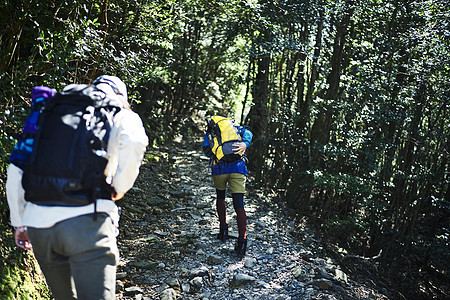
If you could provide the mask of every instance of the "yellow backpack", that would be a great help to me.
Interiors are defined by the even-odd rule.
[[[207,131],[209,134],[209,144],[214,155],[214,162],[216,163],[220,161],[227,163],[236,161],[241,159],[241,155],[233,152],[233,144],[236,142],[240,142],[242,138],[239,133],[239,130],[235,123],[233,119],[219,116],[214,116],[208,120],[208,127]]]

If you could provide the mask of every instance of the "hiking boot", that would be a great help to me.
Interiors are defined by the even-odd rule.
[[[229,238],[228,233],[228,226],[227,224],[225,225],[220,225],[220,229],[218,234],[217,237],[219,240],[224,241],[228,239]]]
[[[237,254],[237,255],[241,256],[245,255],[247,246],[247,239],[240,236],[239,236],[234,249]]]

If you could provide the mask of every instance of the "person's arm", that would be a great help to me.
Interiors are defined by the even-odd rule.
[[[111,156],[109,160],[108,165],[105,171],[106,175],[112,177],[112,184],[117,194],[113,196],[113,200],[119,200],[133,185],[139,173],[139,169],[142,162],[146,147],[148,144],[148,138],[146,134],[141,120],[138,115],[128,110],[123,110],[116,116],[112,130],[108,147],[108,153]]]
[[[15,244],[19,247],[25,250],[31,250],[32,247],[27,234],[27,229],[24,225],[23,227],[22,218],[23,213],[26,203],[24,196],[24,190],[21,183],[22,179],[23,172],[20,168],[15,165],[11,163],[7,169],[7,178],[6,185],[7,199],[10,210],[10,214],[11,224],[15,229]]]
[[[22,177],[23,173],[22,169],[11,163],[7,169],[7,178],[6,185],[7,199],[10,210],[10,217],[12,226],[17,227],[22,226],[22,216],[25,206],[26,202],[24,198],[24,190],[22,186]]]
[[[242,140],[246,145],[247,148],[251,146],[251,143],[253,135],[251,131],[247,129],[244,129],[244,134],[243,132]]]
[[[213,153],[211,147],[209,143],[209,134],[207,133],[205,133],[205,135],[202,147],[203,149],[203,153],[210,158],[214,157],[213,156]]]
[[[237,154],[244,155],[248,147],[250,147],[253,134],[247,129],[243,128],[242,131],[243,131],[242,136],[242,142],[238,142],[233,144],[233,152]]]

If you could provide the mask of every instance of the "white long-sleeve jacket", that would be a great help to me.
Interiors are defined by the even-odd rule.
[[[116,114],[110,134],[108,145],[108,163],[105,169],[105,174],[111,181],[117,193],[126,193],[133,185],[139,173],[139,170],[148,141],[140,116],[128,109],[123,109]],[[7,180],[6,184],[7,198],[10,209],[11,225],[15,227],[24,226],[39,228],[47,228],[52,226],[58,222],[85,214],[89,214],[94,212],[94,204],[78,207],[44,206],[25,201],[24,196],[24,191],[22,185],[22,170],[13,164],[9,164],[7,172]],[[117,207],[113,201],[102,199],[97,199],[97,212],[104,212],[109,214],[117,226],[118,224],[119,216]]]

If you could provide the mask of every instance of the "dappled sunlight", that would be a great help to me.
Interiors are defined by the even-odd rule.
[[[185,141],[177,146],[150,150],[154,155],[162,157],[157,151],[167,152],[164,160],[147,163],[131,195],[123,201],[122,226],[119,242],[122,258],[118,269],[123,287],[118,299],[129,299],[132,291],[138,288],[144,296],[166,293],[171,289],[181,297],[202,297],[225,300],[242,298],[263,299],[296,299],[302,297],[313,299],[338,299],[344,294],[357,296],[355,289],[346,283],[351,279],[329,258],[321,258],[323,254],[318,240],[302,221],[295,223],[284,215],[282,209],[271,202],[270,193],[249,190],[244,199],[247,215],[248,239],[247,254],[243,257],[237,257],[233,250],[237,235],[236,214],[229,194],[226,199],[226,215],[229,226],[229,240],[222,242],[215,238],[219,230],[215,204],[215,194],[207,163],[196,144]],[[365,291],[371,290],[352,281],[352,286],[356,286]],[[156,197],[164,200],[153,203],[147,196]],[[306,239],[298,240],[299,234]],[[146,180],[150,176],[153,180]]]

